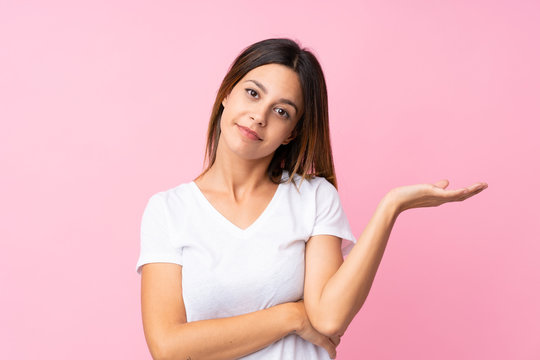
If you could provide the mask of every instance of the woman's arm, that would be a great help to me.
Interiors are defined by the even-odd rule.
[[[299,308],[304,303],[283,303],[270,308],[232,317],[186,322],[185,308],[182,297],[181,275],[182,267],[176,264],[162,263],[151,263],[143,266],[141,274],[141,300],[144,331],[147,343],[153,359],[180,359],[184,360],[207,359],[235,359],[259,350],[291,333],[298,333],[299,336],[306,337],[311,341],[315,341],[335,356],[335,348],[325,336],[317,333],[312,329],[306,316],[302,317],[302,313]]]
[[[342,260],[340,249],[340,241],[328,241],[328,239],[317,239],[306,252],[306,287],[304,297],[307,313],[315,329],[328,336],[343,335],[346,329],[366,300],[386,247],[393,226],[399,214],[406,209],[436,206],[452,201],[462,201],[482,191],[487,187],[487,183],[477,183],[469,187],[455,190],[444,190],[448,185],[448,181],[444,180],[433,184],[421,184],[396,188],[385,195],[378,205],[373,216],[346,259]],[[336,236],[320,235],[333,238],[340,240]]]
[[[344,261],[341,254],[341,242],[338,237],[327,235],[321,235],[315,236],[309,240],[306,250],[306,279],[304,299],[307,313],[315,329],[328,336],[343,335],[348,326],[363,305],[372,285],[377,270],[382,258],[390,233],[398,215],[397,207],[386,195],[378,206],[370,221]],[[333,238],[337,241],[331,241],[327,238]]]
[[[180,359],[184,360],[207,359],[236,359],[264,348],[287,335],[295,330],[294,318],[288,303],[258,311],[237,316],[224,318],[203,320],[186,323],[180,323],[169,327],[164,334],[164,353],[155,359]]]

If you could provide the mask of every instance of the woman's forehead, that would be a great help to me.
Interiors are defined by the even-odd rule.
[[[272,79],[277,77],[281,80],[285,79],[298,81],[298,76],[296,72],[292,69],[287,66],[280,64],[271,63],[259,66],[249,71],[244,77],[245,78],[249,76],[257,76]]]

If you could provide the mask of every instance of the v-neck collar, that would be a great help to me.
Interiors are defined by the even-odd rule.
[[[233,223],[216,209],[210,202],[202,192],[195,182],[191,180],[190,184],[193,189],[193,191],[201,201],[215,216],[218,219],[237,236],[244,237],[255,230],[266,218],[275,206],[281,193],[282,189],[285,184],[280,183],[274,193],[272,198],[258,218],[246,228],[242,229]],[[288,170],[282,170],[282,175],[281,180],[287,178],[288,174]]]

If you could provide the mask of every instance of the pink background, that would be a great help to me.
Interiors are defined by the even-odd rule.
[[[219,84],[236,55],[251,43],[270,37],[290,37],[313,50],[323,67],[328,84],[333,149],[342,201],[356,236],[360,236],[382,196],[393,187],[449,179],[451,189],[486,180],[490,188],[465,202],[406,211],[398,218],[368,299],[338,346],[338,359],[540,359],[540,270],[537,259],[540,254],[538,203],[540,92],[539,3],[534,1],[424,1],[297,1],[156,2],[128,1],[0,1],[0,103],[1,235],[0,358],[11,359],[150,359],[142,329],[140,310],[140,276],[134,271],[139,252],[139,228],[143,207],[151,194],[193,179],[202,169],[206,130],[211,109]]]

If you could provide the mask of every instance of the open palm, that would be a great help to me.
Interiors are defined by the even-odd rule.
[[[432,184],[421,184],[397,187],[391,190],[389,194],[396,203],[400,212],[411,208],[428,207],[438,206],[447,202],[462,201],[478,193],[487,188],[487,183],[483,182],[479,182],[467,187],[454,190],[445,190],[449,183],[449,181],[445,179]]]

